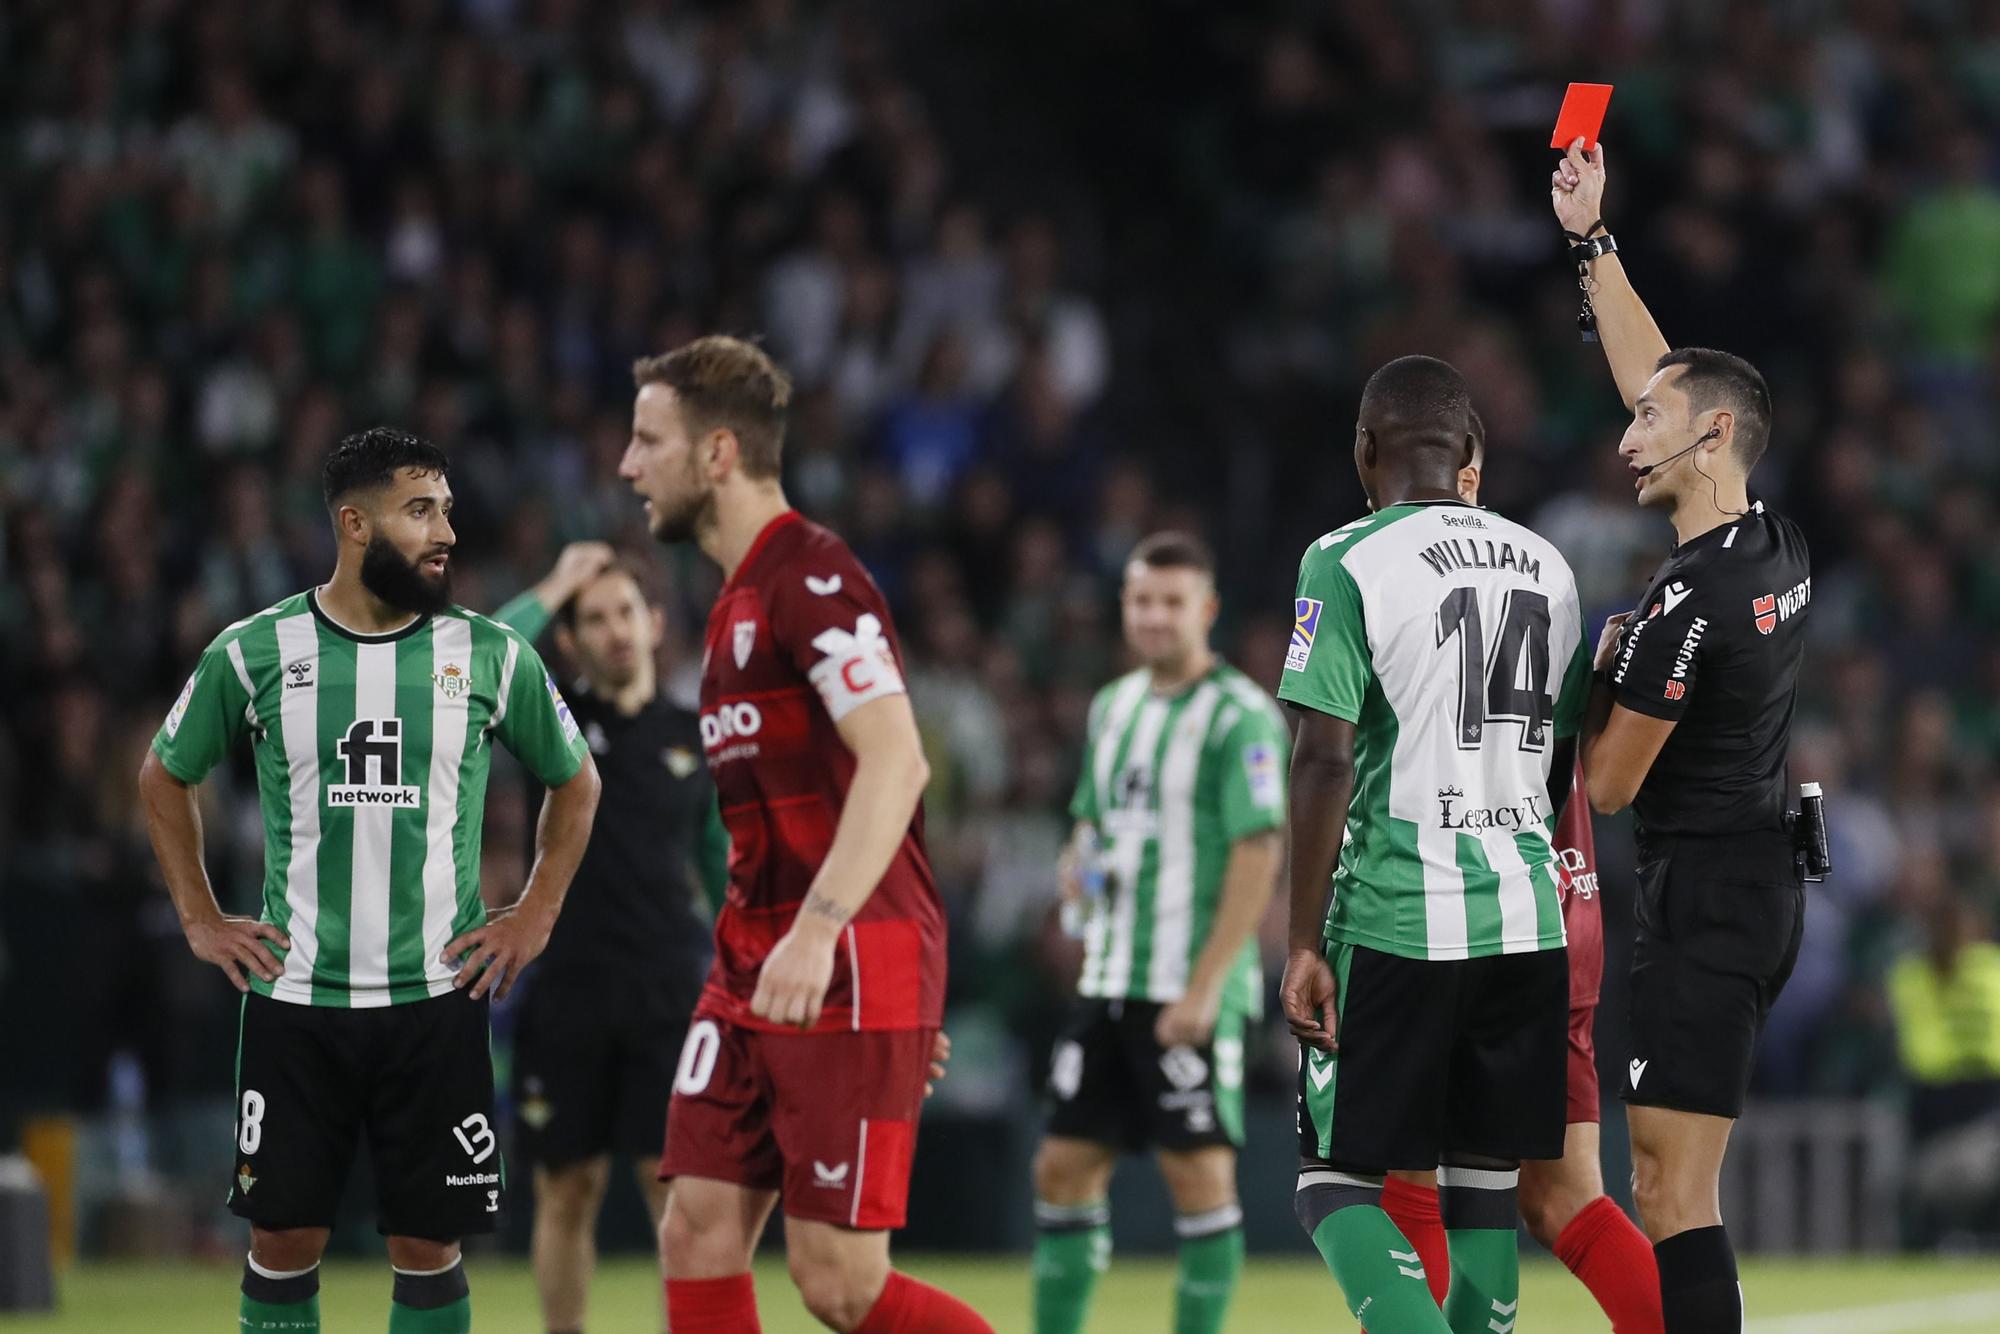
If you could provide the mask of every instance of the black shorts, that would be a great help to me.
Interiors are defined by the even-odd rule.
[[[1508,1160],[1561,1158],[1566,1124],[1569,994],[1567,950],[1555,949],[1461,960],[1414,960],[1346,943],[1328,942],[1326,952],[1335,977],[1338,1051],[1332,1055],[1302,1048],[1298,1089],[1298,1129],[1301,1160],[1362,1174],[1435,1168],[1451,1152]]]
[[[332,1227],[347,1173],[365,1136],[378,1190],[378,1227],[383,1234],[449,1241],[494,1229],[504,1194],[505,1170],[493,1123],[494,1089],[485,1002],[456,992],[394,1006],[355,1009],[281,1002],[251,993],[243,999],[238,1056],[235,1168],[228,1200],[231,1211],[263,1228]]]
[[[1630,998],[1630,1049],[1621,1093],[1626,1102],[1734,1118],[1741,1115],[1751,1074],[1756,1041],[1771,1007],[1794,968],[1802,936],[1804,887],[1788,834],[1775,832],[1712,838],[1641,838],[1638,851],[1635,940]]]
[[[1162,1003],[1137,1000],[1082,998],[1053,1051],[1048,1088],[1053,1104],[1048,1133],[1136,1151],[1150,1146],[1178,1152],[1213,1146],[1240,1146],[1243,1134],[1243,1061],[1242,1016],[1225,1009],[1209,1045],[1162,1048],[1153,1033]]]
[[[532,975],[516,1021],[513,1082],[520,1152],[529,1163],[555,1169],[611,1152],[656,1159],[663,1150],[668,1100],[694,1002],[692,990],[640,985],[608,988],[602,980],[556,974]]]

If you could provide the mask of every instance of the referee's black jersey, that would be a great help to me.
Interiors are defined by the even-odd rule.
[[[630,718],[619,713],[614,703],[579,684],[565,695],[592,753],[601,781],[601,794],[588,844],[538,967],[547,972],[612,972],[674,988],[698,990],[710,949],[711,929],[695,909],[700,845],[716,797],[704,763],[698,715],[657,695]],[[530,783],[531,826],[543,794]]]
[[[1757,503],[1738,520],[1678,545],[1656,573],[1627,625],[1609,674],[1616,702],[1633,711],[1678,722],[1637,793],[1633,806],[1642,832],[1654,835],[1723,834],[1782,829],[1788,803],[1787,754],[1811,588],[1808,550],[1798,527]]]

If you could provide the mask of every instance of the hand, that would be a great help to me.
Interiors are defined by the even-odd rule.
[[[1281,986],[1280,1001],[1291,1032],[1303,1044],[1328,1052],[1338,1052],[1337,1031],[1336,990],[1331,968],[1319,950],[1293,949],[1288,958]]]
[[[1628,611],[1615,614],[1608,618],[1601,632],[1593,661],[1593,670],[1600,671],[1607,669],[1617,654],[1622,628],[1634,613]]]
[[[460,967],[453,981],[454,988],[472,987],[468,994],[474,1001],[490,994],[494,1000],[504,1000],[519,977],[521,970],[541,953],[547,943],[554,919],[541,912],[516,906],[491,915],[485,924],[462,934],[446,945],[442,956],[445,962]]]
[[[1058,885],[1060,900],[1064,903],[1080,903],[1084,897],[1080,866],[1080,860],[1075,844],[1071,842],[1065,844],[1057,862]]]
[[[289,937],[274,925],[246,917],[218,915],[188,923],[184,927],[189,946],[197,958],[220,967],[239,992],[248,992],[249,984],[244,974],[246,969],[265,982],[273,982],[281,975],[283,964],[271,943],[286,951],[292,947]]]
[[[762,965],[751,1005],[752,1014],[766,1021],[810,1030],[820,1016],[834,967],[834,947],[839,934],[829,934],[796,921],[791,929],[774,945]]]
[[[942,1081],[946,1074],[951,1052],[951,1042],[948,1035],[940,1029],[934,1039],[927,1077],[924,1088],[924,1095],[927,1099],[932,1095],[935,1083]]]
[[[1203,1047],[1211,1041],[1217,1021],[1220,1005],[1219,993],[1190,991],[1179,1000],[1164,1005],[1156,1017],[1155,1039],[1164,1049],[1179,1045]]]
[[[1583,139],[1579,137],[1572,144],[1552,175],[1551,182],[1552,205],[1562,229],[1580,234],[1603,217],[1603,195],[1605,183],[1604,150],[1601,141],[1593,151],[1585,152]]]
[[[600,541],[578,541],[566,545],[559,554],[549,573],[537,587],[537,594],[551,612],[567,603],[586,584],[595,578],[613,563],[616,554],[610,544]]]

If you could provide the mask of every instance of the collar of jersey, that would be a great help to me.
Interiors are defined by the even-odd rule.
[[[754,539],[734,573],[724,586],[724,591],[732,590],[740,585],[748,571],[770,541],[782,528],[803,518],[798,510],[788,508],[768,522]]]
[[[1698,548],[1712,539],[1716,539],[1738,527],[1748,518],[1757,517],[1761,518],[1765,512],[1763,501],[1752,501],[1748,511],[1728,523],[1720,525],[1696,536],[1685,543],[1676,542],[1671,548],[1671,554],[1676,556]]]
[[[1484,507],[1475,505],[1458,498],[1432,498],[1434,499],[1399,502],[1386,508],[1449,506],[1476,509],[1483,509]]]
[[[427,625],[431,617],[428,613],[418,614],[409,624],[392,631],[374,634],[366,634],[351,629],[341,624],[321,607],[316,588],[308,591],[307,596],[309,608],[317,621],[328,629],[340,636],[359,643],[381,643],[394,642],[407,637]]]
[[[1165,700],[1176,699],[1195,690],[1203,684],[1215,679],[1227,669],[1228,664],[1218,652],[1209,672],[1192,679],[1183,685],[1170,691],[1161,691],[1151,683],[1150,676],[1147,685],[1147,694],[1153,698]]]

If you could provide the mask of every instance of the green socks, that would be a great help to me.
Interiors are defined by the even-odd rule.
[[[1418,1254],[1378,1204],[1349,1204],[1327,1214],[1312,1230],[1312,1241],[1343,1290],[1350,1310],[1372,1334],[1446,1334],[1453,1329],[1433,1301]]]
[[[1235,1202],[1206,1213],[1177,1217],[1174,1227],[1180,1239],[1174,1327],[1175,1334],[1220,1334],[1243,1265],[1244,1249],[1241,1205]]]
[[[267,1270],[246,1259],[239,1309],[239,1330],[259,1334],[318,1334],[321,1328],[318,1297],[319,1274],[317,1265],[300,1271],[284,1273]]]
[[[240,1298],[239,1329],[246,1332],[253,1331],[262,1334],[267,1331],[277,1334],[319,1334],[321,1327],[317,1291],[300,1303],[264,1303],[245,1294]]]
[[[460,1259],[443,1270],[424,1273],[395,1270],[393,1299],[388,1329],[390,1334],[470,1334],[472,1327],[469,1287]]]
[[[1098,1277],[1108,1266],[1111,1250],[1108,1201],[1078,1206],[1059,1206],[1037,1201],[1035,1207],[1037,1233],[1032,1262],[1034,1334],[1080,1334]],[[1183,1276],[1187,1273],[1184,1247]]]
[[[1451,1285],[1445,1303],[1445,1314],[1453,1334],[1513,1334],[1519,1303],[1519,1267],[1516,1225],[1518,1202],[1518,1171],[1446,1167],[1440,1171],[1440,1210],[1447,1235],[1452,1269]]]

